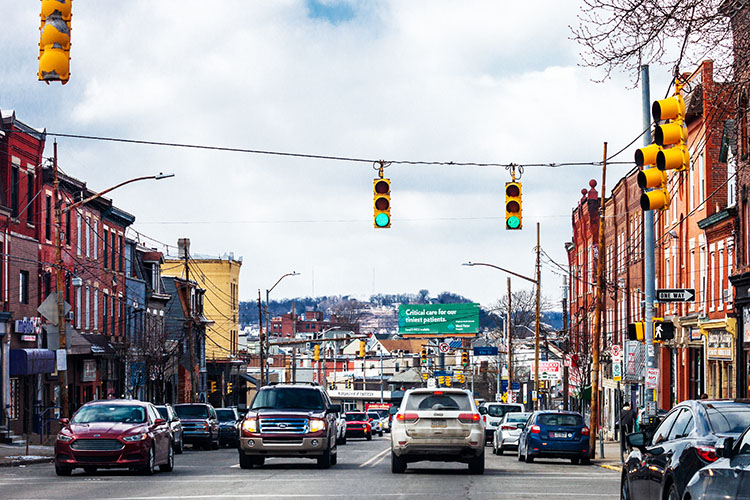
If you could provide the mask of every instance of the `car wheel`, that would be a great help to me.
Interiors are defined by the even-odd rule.
[[[620,500],[631,500],[631,497],[629,487],[629,483],[626,474],[621,475],[620,496]]]
[[[347,436],[344,434],[342,437],[342,443],[340,444],[346,445],[347,443]]]
[[[69,476],[73,473],[71,468],[63,467],[58,467],[56,464],[55,468],[55,472],[57,476]]]
[[[184,439],[181,437],[175,448],[175,452],[178,454],[182,454],[184,450]]]
[[[579,463],[580,459],[578,458],[571,458],[570,461],[572,465],[577,465]]]
[[[680,500],[680,497],[676,486],[673,482],[670,486],[667,498],[669,500]]]
[[[323,469],[327,469],[331,467],[332,463],[332,458],[331,449],[329,448],[322,456],[317,458],[317,464],[318,468]]]
[[[385,432],[381,430],[379,433],[379,436],[382,437],[383,437],[384,433]]]
[[[584,465],[589,465],[591,464],[591,460],[589,456],[585,456],[581,458],[581,464]]]
[[[483,474],[485,470],[485,457],[484,452],[479,456],[469,460],[468,467],[471,474]]]
[[[336,465],[337,463],[337,453],[331,456],[331,465]]]
[[[210,445],[210,449],[215,450],[221,449],[220,448],[220,443],[217,437],[216,441],[211,442]]]
[[[519,462],[523,462],[524,460],[523,456],[521,452],[521,447],[519,444],[517,455],[517,459]]]
[[[534,459],[534,457],[529,454],[528,445],[525,451],[524,458],[526,463],[533,463]]]
[[[256,457],[253,457],[251,460],[253,465],[257,467],[260,467],[264,465],[265,459],[264,457],[260,456]]]
[[[84,467],[84,472],[88,474],[93,474],[97,472],[97,467],[92,467],[88,466],[90,467]]]
[[[504,453],[504,448],[501,446],[497,448],[496,453],[498,455],[503,455]]]
[[[168,452],[167,463],[159,465],[159,470],[162,472],[171,472],[174,467],[174,448],[170,442],[170,446],[168,448]]]
[[[253,465],[253,462],[250,457],[246,455],[241,451],[239,451],[239,464],[241,469],[252,469]]]
[[[370,433],[369,432],[366,436],[366,438],[368,441],[372,440],[372,434]]]
[[[142,467],[140,471],[142,475],[150,476],[154,474],[155,470],[155,454],[153,444],[149,449],[149,455],[146,464]]]
[[[407,467],[407,463],[405,459],[401,457],[396,456],[392,450],[391,455],[391,472],[395,474],[405,473]]]

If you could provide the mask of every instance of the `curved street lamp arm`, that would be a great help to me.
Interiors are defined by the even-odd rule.
[[[143,176],[127,180],[84,199],[70,205],[61,210],[61,214],[64,214],[78,207],[96,199],[118,188],[131,183],[144,180],[157,180],[174,176],[174,174],[163,174],[161,173],[157,175]]]
[[[492,264],[484,263],[471,262],[467,262],[462,265],[469,266],[482,266],[491,267],[512,275],[528,281],[534,284],[537,284],[537,280],[530,278],[509,270]]]

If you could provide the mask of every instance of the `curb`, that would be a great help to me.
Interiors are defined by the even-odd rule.
[[[622,466],[620,465],[600,464],[595,464],[603,468],[618,472],[622,471]]]
[[[44,463],[49,463],[54,461],[54,457],[43,457],[45,458],[25,459],[10,460],[4,461],[0,461],[0,467],[11,467],[23,465],[39,464]]]

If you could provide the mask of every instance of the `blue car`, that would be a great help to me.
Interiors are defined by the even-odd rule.
[[[590,464],[589,443],[589,429],[585,424],[583,418],[580,413],[565,411],[536,411],[530,416],[523,429],[519,438],[518,451],[518,460],[530,463],[537,457],[564,458],[569,458],[572,464],[582,463],[586,465]]]

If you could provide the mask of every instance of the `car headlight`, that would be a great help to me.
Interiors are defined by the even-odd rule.
[[[310,427],[310,432],[315,432],[322,431],[326,429],[326,421],[321,419],[311,419],[309,423]]]
[[[142,441],[146,439],[147,439],[148,435],[147,433],[140,433],[132,435],[123,437],[122,440],[125,441],[129,442]]]
[[[241,427],[243,434],[248,433],[254,433],[258,432],[258,420],[254,418],[250,418],[243,421]]]
[[[74,437],[69,435],[60,433],[57,437],[58,440],[64,442],[69,442],[73,440],[75,438]]]

